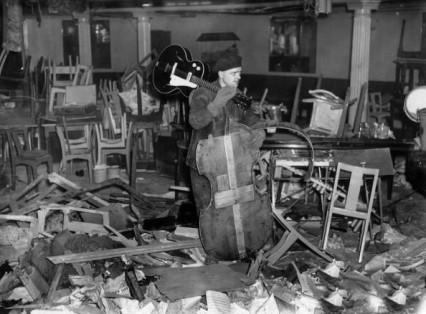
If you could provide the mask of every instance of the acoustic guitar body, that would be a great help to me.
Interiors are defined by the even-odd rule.
[[[235,260],[254,255],[266,244],[272,235],[273,225],[273,219],[270,201],[268,195],[259,193],[252,180],[253,167],[260,151],[246,149],[240,132],[232,132],[227,135],[219,137],[211,137],[205,140],[201,140],[198,145],[196,155],[197,166],[200,174],[205,176],[209,179],[211,187],[211,201],[208,207],[200,210],[199,225],[200,238],[204,248],[208,254],[220,260]],[[244,125],[238,125],[241,127],[250,129]]]

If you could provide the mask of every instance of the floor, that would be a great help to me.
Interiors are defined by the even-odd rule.
[[[421,238],[426,237],[426,232],[424,226],[426,222],[426,197],[414,191],[402,174],[395,175],[392,198],[384,200],[384,206],[387,226],[391,225],[394,230],[410,238]],[[175,183],[171,175],[165,175],[158,172],[139,169],[136,190],[156,201],[159,205],[155,213],[151,212],[152,217],[156,217],[166,210],[170,209],[175,203],[174,195],[169,188]],[[358,235],[347,228],[338,228],[333,230],[335,237],[332,242],[334,246],[328,251],[332,251],[336,259],[354,266],[356,270],[361,268],[376,255],[382,252],[383,247],[376,246],[376,241],[366,248],[365,258],[362,265],[357,263],[357,254],[352,249],[357,243]],[[313,201],[313,196],[309,195],[307,204],[302,196],[293,209],[292,219],[300,222],[305,235],[311,243],[317,245],[321,239],[322,230],[319,216],[318,205]],[[277,272],[283,277],[283,269],[287,277],[291,275],[286,273],[294,263],[300,263],[308,265],[324,265],[324,261],[315,255],[299,243],[295,243],[288,253],[284,254],[272,267],[266,267],[263,271],[264,276],[276,276],[267,273],[268,271]],[[17,189],[12,192],[9,186],[0,187],[0,206],[27,186],[25,167],[18,167]],[[83,187],[90,187],[86,166],[82,163],[76,163],[72,173],[66,178]],[[275,239],[277,242],[282,231],[275,227]],[[365,313],[364,308],[360,306],[361,311],[348,311],[343,313]],[[127,174],[123,170],[120,175],[124,181],[128,180]],[[45,173],[46,169],[43,165],[39,170],[39,174]],[[59,164],[55,162],[53,171],[58,172]],[[11,172],[7,167],[5,172],[6,178]],[[389,251],[389,245],[384,248]]]
[[[399,174],[395,177],[393,189],[392,198],[390,199],[383,197],[385,221],[397,226],[404,233],[410,236],[422,237],[426,236],[426,232],[423,227],[426,222],[426,198],[421,194],[413,190],[411,185],[405,179],[404,175]],[[169,174],[160,173],[153,170],[137,169],[136,191],[151,197],[163,198],[173,202],[175,195],[169,188],[174,185],[174,178]],[[0,177],[0,194],[1,198],[0,203],[6,202],[12,196],[27,186],[26,170],[24,166],[19,166],[17,173],[17,186],[15,192],[10,189],[10,170],[8,166]],[[72,173],[65,177],[73,182],[82,187],[90,187],[88,174],[85,162],[75,162]],[[303,201],[299,201],[292,212],[293,214],[292,219],[305,219],[309,216],[320,216],[320,212],[316,203],[310,205]],[[125,170],[121,168],[120,177],[126,182],[128,182],[128,176]],[[38,174],[46,173],[46,167],[43,165],[38,168]],[[59,169],[59,163],[54,163],[53,167],[53,171],[58,173]],[[186,198],[188,196],[181,193],[180,197]],[[387,186],[383,183],[383,190]],[[385,189],[382,195],[386,195]]]

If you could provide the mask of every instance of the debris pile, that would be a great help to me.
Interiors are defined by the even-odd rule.
[[[111,179],[91,188],[83,188],[53,172],[38,178],[0,209],[0,301],[2,307],[22,313],[290,313],[422,313],[422,307],[426,307],[425,279],[426,275],[426,240],[402,235],[388,225],[384,225],[382,237],[387,240],[388,250],[379,254],[365,256],[365,264],[359,264],[343,257],[342,251],[351,250],[344,238],[333,234],[329,247],[335,259],[330,262],[297,246],[273,264],[267,257],[267,251],[260,250],[255,259],[230,262],[216,261],[206,254],[199,239],[197,227],[189,224],[183,209],[192,208],[184,201],[170,202],[145,196],[132,188],[119,178]],[[46,178],[49,183],[42,189],[37,185]]]

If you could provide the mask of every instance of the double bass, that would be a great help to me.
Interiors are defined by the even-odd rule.
[[[196,151],[196,162],[199,173],[207,177],[210,183],[210,191],[204,191],[211,194],[210,204],[205,208],[199,209],[199,231],[202,244],[207,253],[219,260],[235,260],[253,256],[271,239],[273,231],[273,218],[270,198],[267,192],[259,189],[255,182],[254,168],[259,161],[260,153],[258,148],[254,149],[245,145],[247,138],[254,129],[264,129],[272,127],[283,128],[297,133],[308,139],[310,138],[297,126],[287,123],[264,120],[252,128],[228,119],[225,134],[216,138],[210,135],[207,139],[199,141]],[[191,61],[189,52],[176,44],[168,47],[161,53],[154,69],[154,85],[160,93],[161,87],[171,90],[176,83],[185,88],[196,88],[200,86],[208,88],[212,85],[193,74],[184,71],[194,69],[201,73],[200,63],[196,61]],[[167,85],[162,75],[169,76]],[[160,75],[163,79],[155,82]],[[250,107],[243,108],[250,111]],[[243,98],[242,103],[248,100]]]

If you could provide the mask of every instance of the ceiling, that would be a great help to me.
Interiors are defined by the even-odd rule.
[[[151,13],[183,13],[187,12],[212,13],[245,14],[273,14],[281,12],[303,10],[314,7],[318,0],[233,0],[229,1],[225,0],[72,0],[22,0],[25,5],[23,9],[29,13],[38,10],[48,14],[70,14],[73,12],[84,12],[88,7],[91,12],[98,12],[121,13],[139,9]],[[411,8],[417,5],[424,4],[424,1],[418,0],[381,0],[379,9],[394,8],[398,9]],[[360,0],[328,0],[332,2],[333,9],[340,7],[346,7],[347,3]]]

